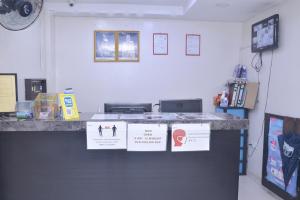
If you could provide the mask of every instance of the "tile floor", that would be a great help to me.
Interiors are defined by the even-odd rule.
[[[269,191],[263,186],[262,185],[258,179],[253,176],[249,175],[245,176],[240,176],[239,189],[239,200],[282,200],[282,199]]]

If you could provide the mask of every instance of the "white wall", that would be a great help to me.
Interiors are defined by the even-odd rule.
[[[19,100],[25,100],[24,78],[47,78],[49,92],[59,92],[68,87],[73,87],[76,93],[80,111],[96,111],[101,104],[101,110],[104,102],[149,102],[156,103],[159,99],[188,98],[204,98],[204,111],[213,111],[212,98],[216,93],[222,89],[222,85],[230,76],[234,65],[238,62],[241,37],[241,23],[221,23],[171,20],[152,20],[114,19],[90,17],[52,17],[48,14],[43,13],[37,22],[27,29],[22,31],[12,32],[0,27],[0,73],[18,73]],[[93,32],[98,29],[109,30],[140,30],[140,63],[93,63]],[[169,56],[152,56],[152,36],[153,32],[164,32],[169,33]],[[201,57],[185,57],[185,33],[201,33]]]
[[[241,23],[221,23],[166,20],[103,19],[91,17],[54,17],[55,35],[54,39],[55,53],[56,83],[57,91],[61,91],[67,87],[72,87],[76,92],[79,109],[83,111],[96,111],[99,105],[103,106],[103,102],[147,102],[156,103],[160,99],[187,98],[203,98],[204,104],[204,111],[213,111],[212,98],[216,93],[222,89],[222,85],[231,76],[233,68],[239,62],[239,50],[241,39]],[[140,63],[93,63],[93,38],[94,30],[135,30],[140,31]],[[152,56],[152,34],[156,32],[165,32],[169,34],[169,56]],[[201,57],[185,57],[185,33],[201,33]]]
[[[255,22],[259,21],[274,14],[279,13],[280,17],[280,36],[279,49],[274,51],[273,64],[268,103],[266,111],[268,113],[294,117],[300,117],[299,94],[299,85],[300,63],[299,56],[300,38],[300,15],[299,11],[300,5],[300,0],[288,0],[287,2],[260,15],[246,22],[243,27],[243,38],[242,47],[240,55],[240,62],[249,66],[250,66],[251,60],[254,54],[251,53],[250,43],[251,33],[251,25]],[[264,66],[260,74],[261,85],[259,95],[259,102],[255,110],[251,112],[249,117],[250,121],[249,138],[249,144],[256,144],[261,134],[261,130],[264,114],[264,108],[266,100],[267,85],[269,72],[271,64],[271,52],[267,52],[263,54]],[[250,159],[249,157],[248,168],[249,172],[255,174],[259,179],[261,176],[262,166],[263,142],[263,138],[262,138],[256,151]],[[257,73],[251,69],[249,77],[251,81],[257,81]]]
[[[0,26],[0,73],[17,73],[18,77],[18,92],[20,101],[25,99],[25,93],[24,78],[45,78],[45,71],[41,64],[41,21],[37,20],[32,26],[25,30],[19,31],[9,31]]]

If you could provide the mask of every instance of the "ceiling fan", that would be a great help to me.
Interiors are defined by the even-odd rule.
[[[27,28],[32,24],[33,24],[38,17],[42,9],[43,4],[43,0],[0,0],[0,24],[5,28],[9,30],[16,31],[22,30]]]

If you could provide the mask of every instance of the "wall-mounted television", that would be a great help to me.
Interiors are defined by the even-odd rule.
[[[252,25],[252,38],[251,36],[252,42],[252,52],[262,52],[268,50],[272,50],[278,48],[279,30],[279,16],[280,15],[276,14]]]

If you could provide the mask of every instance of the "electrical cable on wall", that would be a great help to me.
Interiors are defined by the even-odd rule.
[[[251,63],[251,67],[254,68],[255,71],[259,73],[261,70],[263,65],[262,56],[262,52],[258,53],[256,53],[252,59]]]
[[[263,66],[262,53],[261,51],[260,53],[256,53],[253,57],[251,62],[251,66],[257,73],[257,77],[258,75],[257,80],[258,78],[257,82],[260,84],[259,73],[261,70]]]
[[[257,73],[257,82],[259,86],[260,84],[260,78],[259,74],[263,66],[262,52],[258,53],[256,53],[253,57],[251,62],[251,66]],[[259,99],[259,91],[258,94],[257,99]],[[258,103],[258,100],[257,101]]]
[[[267,87],[266,102],[265,100],[264,112],[262,113],[265,113],[268,105],[269,93],[271,77],[272,73],[273,63],[273,58],[274,52],[272,49],[271,61],[270,65],[268,81]],[[262,138],[264,131],[264,126],[265,122],[263,118],[260,135],[255,145],[251,147],[253,147],[253,149],[251,153],[250,153],[248,157],[251,158],[254,154],[255,153],[260,142]],[[260,52],[260,59],[261,67],[256,69],[260,69],[258,71],[256,70],[258,73],[259,74],[260,71],[263,65],[262,62],[262,55]],[[252,61],[252,63],[254,59],[253,57]],[[259,79],[259,75],[258,75],[258,79]]]

